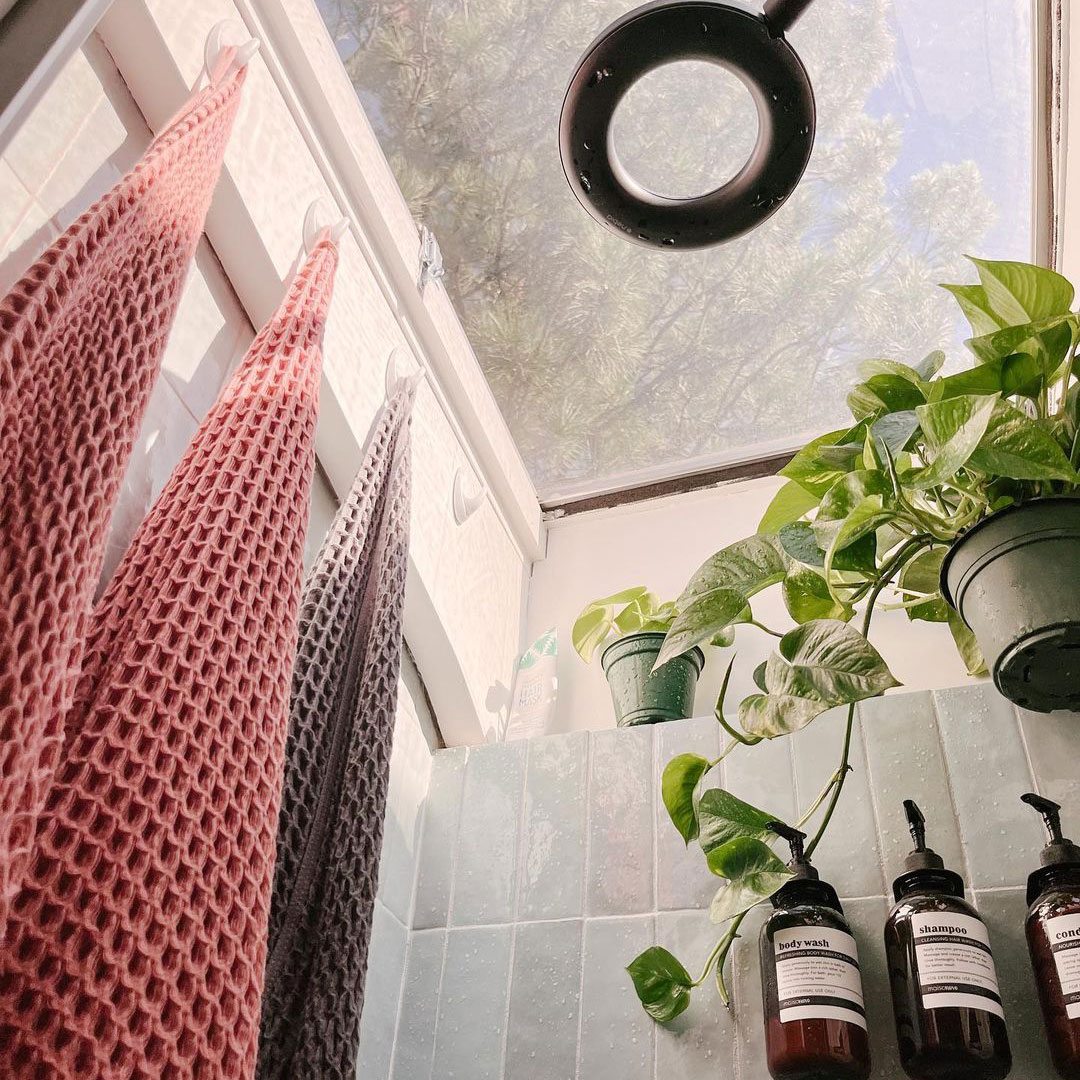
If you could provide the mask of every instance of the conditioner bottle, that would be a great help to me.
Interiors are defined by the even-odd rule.
[[[804,833],[775,821],[769,827],[790,844],[792,878],[770,899],[775,910],[762,928],[760,941],[767,1064],[773,1080],[867,1080],[871,1067],[861,979],[856,944],[834,888],[822,880],[803,852]]]
[[[903,803],[915,845],[893,887],[896,902],[886,922],[885,939],[901,1063],[907,1075],[915,1080],[1003,1080],[1011,1070],[1011,1055],[993,957],[986,928],[974,907],[965,901],[962,877],[945,867],[942,858],[925,846],[925,820],[915,802]]]
[[[1026,933],[1052,1058],[1058,1074],[1066,1080],[1080,1080],[1080,848],[1062,835],[1059,805],[1035,794],[1026,794],[1021,798],[1042,815],[1049,835],[1049,841],[1041,853],[1040,867],[1029,876],[1027,890],[1028,914],[1026,922]]]

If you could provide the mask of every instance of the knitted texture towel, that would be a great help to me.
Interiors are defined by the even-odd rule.
[[[57,762],[64,714],[71,705],[93,593],[99,577],[110,514],[158,367],[186,272],[201,231],[237,105],[243,73],[220,78],[196,96],[151,145],[139,165],[58,239],[0,304],[0,940],[10,904],[26,868],[36,821]]]
[[[298,655],[293,677],[288,745],[270,925],[270,943],[257,1076],[262,1080],[352,1080],[356,1073],[360,1017],[385,812],[390,752],[395,718],[408,540],[409,496],[408,438],[413,388],[397,393],[377,419],[358,474],[311,571],[302,602]]]
[[[12,907],[7,945],[0,953],[0,1060],[4,1077],[22,1080],[245,1080],[254,1070],[292,663],[294,656],[321,364],[320,344],[337,252],[324,238],[303,265],[276,317],[260,332],[147,517],[94,613],[74,705],[68,714],[63,751],[35,836],[33,861]]]

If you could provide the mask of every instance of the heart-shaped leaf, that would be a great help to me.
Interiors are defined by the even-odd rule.
[[[783,595],[788,612],[795,621],[800,624],[823,618],[849,620],[854,612],[850,605],[836,602],[824,578],[809,567],[800,567],[789,572],[783,583]]]
[[[757,839],[742,837],[731,841],[709,853],[707,859],[710,871],[726,879],[726,883],[716,893],[710,907],[710,919],[715,923],[722,923],[744,912],[775,893],[792,877],[792,873],[767,845]]]
[[[795,481],[787,481],[774,496],[758,524],[757,531],[758,535],[774,535],[784,526],[799,519],[819,503],[819,499]]]
[[[947,483],[969,459],[985,433],[998,398],[994,396],[962,395],[921,406],[915,410],[923,432],[930,460],[930,464],[914,476],[904,478],[905,485],[918,489],[924,489]]]
[[[1013,261],[997,261],[983,260],[969,257],[977,270],[989,310],[1005,326],[1027,323],[1069,312],[1074,296],[1073,286],[1067,279],[1051,270],[1031,264]]]
[[[859,420],[885,413],[913,409],[927,400],[919,386],[904,375],[888,373],[876,375],[855,387],[847,396],[847,404],[855,419]]]
[[[879,654],[860,632],[839,620],[819,619],[795,628],[781,639],[778,652],[772,654],[766,664],[765,679],[767,693],[752,695],[741,703],[739,713],[740,724],[747,733],[764,738],[775,738],[800,729],[829,708],[875,696],[899,684]]]
[[[987,666],[973,632],[969,629],[957,612],[950,608],[949,612],[948,623],[954,642],[963,661],[968,675],[973,676],[979,676],[987,674]]]
[[[861,446],[867,425],[864,421],[851,428],[827,433],[807,443],[778,474],[797,482],[804,488],[820,498],[838,480],[845,470],[821,460],[819,453],[822,448],[837,445],[848,445]]]
[[[782,546],[791,559],[809,566],[824,568],[826,552],[819,546],[811,523],[795,522],[781,529],[778,538]],[[867,573],[874,573],[876,566],[877,544],[873,535],[868,535],[836,554],[832,564],[834,570]]]
[[[758,839],[772,838],[772,834],[768,827],[769,823],[778,820],[777,815],[764,812],[738,798],[720,787],[703,791],[698,804],[699,833],[699,843],[706,854],[740,837],[752,837]]]
[[[919,428],[919,420],[915,410],[903,410],[898,412],[887,414],[876,419],[870,427],[869,432],[878,453],[883,458],[890,455],[894,460],[902,451],[909,449]]]
[[[921,552],[903,567],[897,583],[906,601],[914,598],[911,594],[924,594],[928,597],[925,602],[906,608],[909,619],[933,622],[947,622],[951,610],[939,592],[940,568],[946,549],[941,546]]]
[[[654,945],[638,955],[627,967],[639,999],[647,1013],[655,1020],[668,1023],[686,1009],[690,1001],[690,991],[694,984],[692,978],[680,962],[669,951]]]
[[[664,804],[673,823],[687,844],[699,834],[698,818],[694,805],[694,792],[701,779],[710,767],[710,762],[704,758],[690,753],[678,755],[667,763],[662,776],[662,795]]]
[[[986,472],[1015,479],[1057,479],[1076,482],[1077,476],[1068,459],[1046,425],[1035,421],[1009,402],[992,398],[994,405],[987,427],[970,457],[970,465]]]
[[[754,594],[783,579],[789,563],[778,540],[769,536],[751,536],[717,552],[698,569],[677,602],[679,613],[669,631],[656,662],[657,668],[694,646],[708,641],[738,618]]]
[[[957,301],[972,328],[973,333],[977,336],[989,334],[1005,326],[1006,322],[992,310],[986,291],[982,285],[958,285],[942,284],[940,287],[950,292]]]

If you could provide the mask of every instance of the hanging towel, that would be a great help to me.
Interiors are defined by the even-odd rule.
[[[324,237],[301,268],[275,318],[259,333],[144,522],[94,613],[74,705],[67,718],[64,749],[37,828],[32,863],[11,910],[6,947],[0,952],[0,1068],[5,1080],[246,1080],[254,1071],[292,664],[294,656],[321,365],[320,344],[337,255]]]
[[[385,812],[390,753],[396,709],[408,540],[409,488],[408,441],[414,386],[396,393],[376,421],[357,477],[311,570],[302,601],[298,655],[292,683],[291,710],[269,936],[270,941],[257,1074],[259,1080],[349,1080],[356,1075],[360,1017]]]
[[[154,380],[188,266],[199,238],[238,102],[243,72],[225,75],[221,67],[208,88],[197,95],[153,142],[136,168],[69,228],[0,303],[0,941],[9,908],[26,867],[37,816],[57,762],[64,714],[71,704],[112,508]]]

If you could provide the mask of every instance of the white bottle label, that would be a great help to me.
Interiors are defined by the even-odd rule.
[[[947,912],[912,915],[911,924],[914,937],[917,976],[923,1005],[926,1009],[947,1008],[968,1008],[981,1010],[1004,1018],[997,976],[986,927],[979,918]]]
[[[782,1023],[807,1019],[837,1019],[866,1028],[863,992],[855,939],[846,932],[824,927],[795,927],[776,931],[773,942],[779,1004],[779,1018]]]
[[[1071,914],[1048,919],[1045,925],[1054,958],[1068,1017],[1072,1019],[1080,1019],[1080,914]]]

